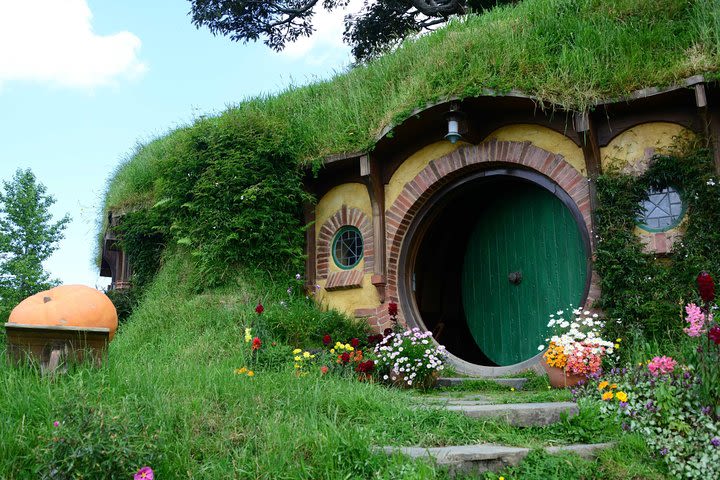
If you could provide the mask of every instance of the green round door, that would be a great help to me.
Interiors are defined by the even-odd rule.
[[[574,217],[561,200],[545,189],[529,183],[508,182],[507,188],[503,187],[482,206],[480,216],[470,235],[464,261],[462,277],[462,299],[468,326],[477,345],[490,360],[500,366],[516,364],[533,357],[546,337],[548,316],[560,309],[566,309],[571,304],[577,306],[583,299],[587,274],[587,255],[586,248]]]

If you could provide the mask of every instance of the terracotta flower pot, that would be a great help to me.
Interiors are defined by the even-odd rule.
[[[580,382],[586,380],[586,376],[581,374],[578,375],[569,373],[565,369],[549,366],[545,360],[541,362],[547,373],[550,384],[555,388],[563,388],[575,386]]]

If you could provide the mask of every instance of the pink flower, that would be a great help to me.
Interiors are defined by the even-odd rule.
[[[661,357],[657,356],[652,359],[648,366],[649,371],[655,376],[665,374],[672,373],[678,362],[670,357],[664,356]]]
[[[134,480],[154,480],[154,474],[153,470],[149,467],[147,466],[143,466],[134,476]]]
[[[321,366],[320,369],[321,375],[324,375],[328,373],[329,369],[327,366]]]
[[[54,421],[53,424],[54,427],[58,427],[60,426],[60,422],[58,421]]]
[[[691,303],[685,307],[687,315],[686,320],[690,325],[689,327],[683,329],[688,336],[697,337],[704,332],[705,315],[701,308],[695,304]],[[712,315],[709,315],[708,321],[712,321]]]

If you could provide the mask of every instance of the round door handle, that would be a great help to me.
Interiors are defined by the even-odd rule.
[[[508,279],[510,283],[514,285],[518,285],[521,283],[522,279],[522,273],[519,271],[514,271],[516,272],[512,272],[508,275]]]

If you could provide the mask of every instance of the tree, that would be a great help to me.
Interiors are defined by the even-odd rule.
[[[262,38],[265,44],[276,51],[282,50],[286,44],[313,33],[312,18],[319,4],[328,11],[348,6],[349,0],[232,0],[190,0],[192,21],[196,27],[207,26],[212,33],[228,36],[234,41],[256,41]],[[499,4],[513,3],[517,0],[365,0],[363,8],[358,14],[345,16],[344,40],[352,47],[352,53],[358,61],[368,60],[395,46],[408,36],[432,29],[446,22],[450,17],[491,8]]]
[[[46,194],[46,187],[37,181],[35,176],[30,169],[18,169],[11,181],[3,181],[3,190],[0,194],[0,319],[4,320],[15,305],[25,298],[60,283],[51,279],[41,264],[58,248],[58,243],[64,236],[63,232],[70,220],[68,214],[54,224],[49,209],[55,202],[55,198]]]

